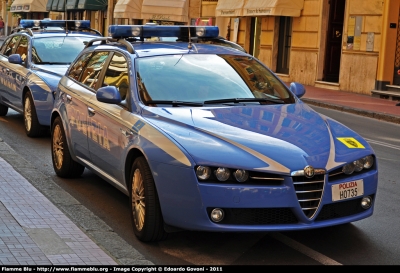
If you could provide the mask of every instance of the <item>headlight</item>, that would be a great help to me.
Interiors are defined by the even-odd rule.
[[[354,161],[350,163],[343,166],[342,171],[344,173],[348,175],[352,174],[354,172],[359,172],[363,170],[364,169],[368,169],[372,167],[374,163],[374,157],[371,155],[365,157]]]
[[[244,170],[236,170],[233,174],[237,182],[243,182],[247,181],[247,180],[249,176],[248,172]]]
[[[355,167],[355,171],[358,172],[362,170],[364,165],[364,159],[360,159],[353,162],[353,163]]]
[[[221,167],[216,170],[215,171],[215,175],[219,181],[224,181],[228,180],[230,176],[230,172],[228,168],[221,168]]]
[[[364,158],[364,166],[362,166],[366,169],[368,169],[372,167],[374,163],[374,157],[370,155],[365,157]]]
[[[211,169],[208,167],[202,166],[198,166],[196,170],[196,174],[198,178],[198,179],[202,180],[206,180],[210,178],[211,174]]]
[[[351,163],[347,164],[342,168],[342,170],[343,172],[348,175],[352,174],[354,172],[355,168],[354,162]]]

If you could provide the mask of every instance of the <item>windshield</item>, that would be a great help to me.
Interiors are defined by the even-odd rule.
[[[185,55],[172,55],[141,58],[137,59],[137,74],[139,93],[143,102],[156,104],[172,102],[179,102],[184,106],[183,102],[197,102],[202,104],[209,103],[262,103],[294,103],[294,98],[284,85],[267,69],[260,63],[252,57],[232,55],[200,54],[189,54]]]
[[[59,37],[37,38],[33,40],[32,51],[32,62],[38,64],[70,64],[83,49],[85,47],[85,43],[94,37],[71,37]]]

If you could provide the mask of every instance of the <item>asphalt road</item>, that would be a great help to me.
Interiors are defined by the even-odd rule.
[[[399,185],[400,170],[399,166],[400,150],[400,125],[317,107],[312,107],[342,122],[358,132],[370,142],[378,155],[379,171],[379,186],[374,216],[351,224],[309,231],[277,233],[214,233],[185,231],[173,234],[168,240],[157,243],[146,244],[138,241],[132,232],[129,214],[128,198],[88,170],[81,178],[72,180],[58,178],[54,173],[51,161],[50,146],[50,135],[36,139],[28,138],[24,132],[22,115],[10,110],[6,117],[0,117],[0,137],[16,151],[17,156],[1,154],[8,161],[37,188],[61,209],[91,237],[114,256],[121,264],[196,265],[286,265],[400,265],[400,239],[398,211],[400,206]]]

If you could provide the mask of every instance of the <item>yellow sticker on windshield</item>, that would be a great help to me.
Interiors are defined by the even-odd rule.
[[[356,148],[365,149],[365,147],[359,142],[354,138],[350,137],[344,137],[340,138],[336,138],[349,148]]]

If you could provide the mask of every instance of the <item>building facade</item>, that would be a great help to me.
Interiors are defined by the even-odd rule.
[[[303,84],[370,95],[388,97],[384,92],[400,87],[400,35],[399,26],[400,0],[13,0],[34,3],[44,3],[47,16],[53,19],[61,18],[91,20],[92,27],[107,35],[108,24],[144,24],[150,22],[166,25],[217,25],[220,29],[220,35],[243,46],[248,52],[259,59],[273,70],[286,82],[296,81]],[[398,97],[388,96],[392,99],[400,99],[400,92]],[[8,2],[3,0],[3,5]]]
[[[398,46],[399,0],[279,0],[275,1],[261,0],[219,0],[216,7],[217,24],[230,40],[235,41],[268,66],[287,82],[296,81],[304,84],[370,95],[376,94],[376,90],[386,91],[393,85],[400,85],[398,78],[400,74],[399,65],[394,61],[400,59]]]

